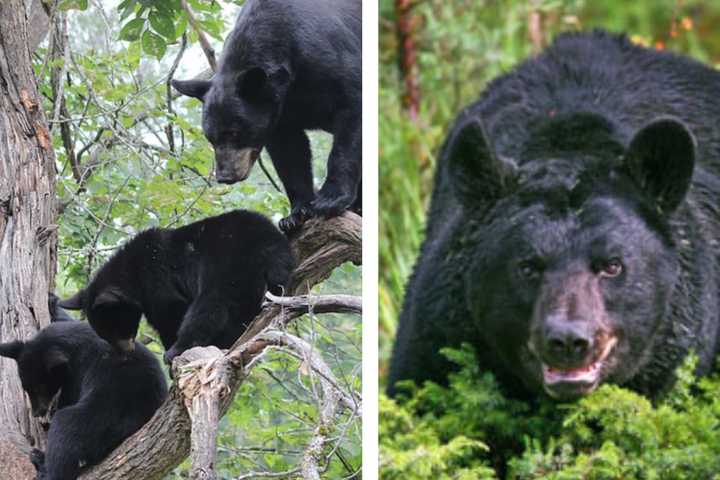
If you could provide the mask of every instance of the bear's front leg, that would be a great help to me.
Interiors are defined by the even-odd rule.
[[[80,403],[58,410],[53,416],[50,425],[46,453],[34,450],[31,455],[31,459],[38,469],[38,480],[73,480],[77,478],[80,472],[80,461],[93,458],[94,449],[98,448],[98,443],[102,436],[99,431],[101,427],[90,411],[84,410]]]
[[[266,148],[284,187],[291,205],[291,212],[289,216],[280,220],[279,227],[286,235],[298,229],[311,215],[310,204],[314,198],[314,194],[311,162],[312,158],[309,140],[305,132],[298,128],[280,128],[276,130]]]
[[[362,132],[361,117],[352,112],[349,114],[341,117],[337,131],[334,136],[332,149],[328,160],[327,175],[324,184],[311,204],[312,214],[328,218],[340,215],[354,204],[358,193],[362,170]]]

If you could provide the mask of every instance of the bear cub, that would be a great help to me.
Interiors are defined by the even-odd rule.
[[[136,343],[132,352],[123,356],[95,334],[88,324],[74,320],[57,305],[56,298],[50,297],[51,324],[28,341],[16,341],[0,344],[0,356],[16,360],[22,386],[30,399],[33,416],[40,417],[46,414],[54,397],[59,393],[57,408],[51,420],[48,435],[47,451],[33,450],[30,458],[38,469],[38,480],[71,480],[78,477],[81,465],[93,465],[99,463],[125,439],[142,427],[153,415],[166,398],[168,388],[157,358],[143,345]]]
[[[212,345],[222,348],[229,348],[245,330],[259,312],[266,290],[281,296],[295,264],[288,240],[265,216],[249,211],[237,210],[174,229],[153,228],[140,233],[126,244],[101,267],[87,287],[59,305],[64,308],[83,310],[96,333],[120,350],[128,351],[132,349],[142,313],[158,333],[166,351],[165,359],[169,364],[175,356],[192,347]]]

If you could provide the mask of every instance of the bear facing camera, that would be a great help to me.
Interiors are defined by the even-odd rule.
[[[407,289],[390,370],[389,393],[394,394],[398,380],[445,382],[452,368],[439,349],[471,342],[481,368],[492,371],[508,393],[528,399],[544,394],[558,400],[571,400],[586,395],[604,383],[620,384],[652,397],[672,386],[675,370],[691,351],[699,355],[698,374],[710,373],[717,351],[720,299],[720,128],[715,120],[720,116],[720,72],[689,58],[636,45],[623,36],[599,32],[561,34],[545,52],[491,82],[482,97],[459,114],[439,158],[424,245]]]
[[[165,361],[170,364],[173,358],[191,347],[212,345],[228,349],[240,336],[259,312],[266,290],[281,296],[296,263],[287,239],[264,215],[244,210],[237,210],[204,219],[176,229],[153,228],[140,233],[127,243],[97,271],[89,285],[69,299],[59,302],[62,308],[83,310],[96,334],[121,351],[132,350],[142,314],[158,333],[165,350]]]

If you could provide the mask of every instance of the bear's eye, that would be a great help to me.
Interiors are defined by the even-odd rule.
[[[536,262],[531,260],[527,260],[519,263],[518,268],[521,276],[527,279],[534,279],[538,278],[541,273],[541,266]]]
[[[616,277],[622,273],[623,269],[623,265],[619,258],[611,258],[600,263],[599,268],[596,269],[600,275],[604,277]]]

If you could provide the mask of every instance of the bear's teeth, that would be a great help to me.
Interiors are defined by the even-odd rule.
[[[568,370],[563,370],[543,365],[544,376],[547,383],[553,383],[561,381],[589,381],[594,380],[599,370],[600,362],[597,361],[586,366]]]

